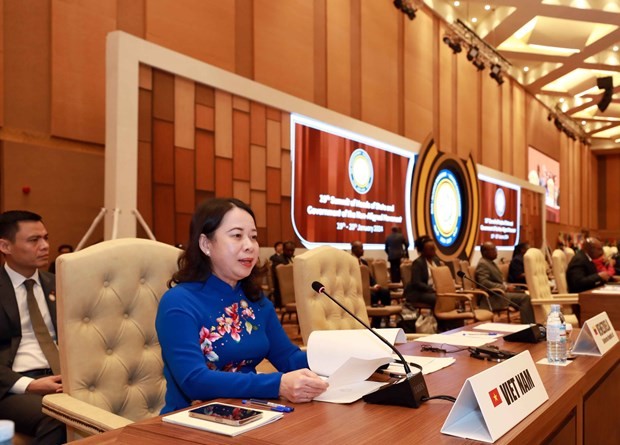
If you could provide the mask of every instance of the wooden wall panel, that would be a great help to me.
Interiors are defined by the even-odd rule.
[[[265,191],[267,186],[266,175],[266,151],[265,147],[253,145],[250,148],[250,155],[251,159],[250,163],[251,167],[251,174],[250,185],[252,190],[256,190]]]
[[[195,104],[195,121],[196,127],[206,130],[213,131],[215,130],[215,111],[213,107],[211,107],[199,104]]]
[[[256,218],[257,227],[267,227],[268,221],[267,216],[267,212],[266,193],[261,191],[251,191],[251,198],[250,200],[252,208],[255,214]]]
[[[232,95],[229,93],[218,90],[215,93],[215,154],[218,156],[228,158],[232,158],[233,129],[232,116]]]
[[[306,100],[314,101],[314,2],[294,2],[290,1],[278,2],[267,0],[254,0],[254,57],[255,61],[254,70],[255,80]]]
[[[267,168],[267,185],[268,183],[266,199],[268,204],[279,204],[282,197],[281,186],[281,176],[280,169]]]
[[[250,152],[250,119],[248,113],[234,110],[233,113],[233,159],[235,159],[233,174],[233,178],[246,181],[250,180],[251,167]]]
[[[456,133],[453,129],[455,120],[456,101],[455,80],[455,73],[456,59],[459,55],[454,55],[451,49],[447,45],[443,44],[439,46],[438,63],[438,79],[435,80],[439,83],[438,94],[438,113],[435,114],[438,121],[438,126],[439,132],[435,137],[438,142],[439,149],[444,152],[451,153],[456,152]]]
[[[194,149],[195,113],[195,109],[194,104],[195,100],[194,89],[194,82],[179,76],[175,76],[174,115],[175,122],[174,133],[174,140],[175,146],[190,149]]]
[[[68,0],[51,0],[51,133],[56,136],[78,140],[99,143],[104,143],[105,131],[105,36],[116,28],[117,9],[115,1],[95,2],[76,2]],[[37,9],[30,7],[31,12]]]
[[[350,2],[342,1],[327,1],[327,107],[348,116],[351,112],[351,73],[355,68],[351,62],[351,7]]]
[[[153,75],[153,116],[158,119],[165,120],[170,122],[174,121],[174,112],[175,108],[174,104],[175,98],[174,90],[175,84],[174,76],[169,73],[158,70],[154,70]]]
[[[4,125],[21,129],[30,132],[49,134],[51,116],[50,111],[51,90],[50,85],[50,70],[51,50],[49,37],[51,32],[50,27],[50,2],[42,2],[35,9],[31,3],[16,1],[9,2],[3,1],[3,43],[4,49],[2,74],[4,78],[2,99],[4,103]],[[74,94],[68,94],[67,101],[71,101]]]
[[[280,205],[268,204],[267,207],[267,236],[266,245],[272,246],[278,241],[287,241],[290,239],[286,238],[287,239],[282,238],[282,210]]]
[[[390,131],[398,133],[399,127],[398,103],[401,99],[398,94],[398,26],[399,20],[403,20],[402,14],[394,8],[386,7],[385,2],[362,2],[361,43],[361,112],[362,120]]]
[[[200,130],[196,130],[196,135],[196,189],[206,191],[215,191],[215,163],[214,159],[215,155],[215,145],[213,133]]]
[[[140,88],[139,93],[139,109],[138,132],[138,140],[141,141],[150,142],[152,134],[152,93],[151,91]]]
[[[174,145],[174,124],[172,123],[155,119],[153,123],[153,181],[160,184],[174,184],[174,153],[173,149]]]
[[[456,153],[463,159],[467,159],[469,155],[477,152],[480,144],[480,117],[481,113],[480,98],[480,80],[481,75],[477,70],[467,59],[461,55],[457,60],[457,87],[456,128],[458,144]]]
[[[195,90],[195,95],[196,103],[207,106],[213,108],[215,107],[215,88],[205,85],[197,84]]]
[[[140,63],[139,70],[139,88],[147,90],[152,90],[152,83],[153,71],[151,67]]]
[[[620,155],[615,155],[606,156],[604,164],[605,165],[606,173],[605,187],[607,191],[607,201],[601,204],[605,211],[605,220],[598,223],[600,226],[608,230],[613,230],[620,231],[620,206],[617,205],[620,194]],[[617,204],[611,204],[615,202]]]
[[[233,195],[232,178],[233,163],[231,159],[215,157],[215,168],[214,172],[215,176],[215,196],[220,197],[229,197]]]
[[[263,105],[255,102],[251,102],[251,137],[250,142],[255,145],[266,146],[266,107]]]
[[[501,94],[501,89],[493,79],[490,79],[487,75],[482,77],[481,88],[481,130],[480,151],[474,155],[474,159],[478,162],[484,165],[492,168],[499,169],[501,152],[501,115],[502,111]]]
[[[4,126],[4,2],[0,2],[0,127]],[[0,198],[0,209],[2,203]]]
[[[267,166],[269,167],[280,168],[281,158],[280,154],[281,148],[281,138],[280,123],[267,119],[267,138],[266,142],[267,148]]]
[[[235,0],[235,69],[237,74],[249,78],[254,78],[254,50],[253,21],[254,13],[253,0]]]
[[[175,212],[180,213],[187,213],[191,214],[194,210],[195,206],[194,198],[195,178],[195,154],[194,150],[179,147],[175,147],[174,153],[175,157],[174,162],[175,182],[174,180],[175,200]]]
[[[145,24],[146,0],[135,0],[133,1],[117,1],[117,29],[134,35],[141,38],[145,38],[146,22]]]
[[[509,163],[512,156],[511,154],[513,149],[513,131],[514,127],[512,123],[513,118],[512,99],[511,89],[509,87],[510,80],[506,79],[501,89],[500,96],[502,110],[501,117],[501,148],[500,163],[497,167],[498,170],[503,171],[507,168],[510,168]]]
[[[175,216],[175,245],[181,244],[186,245],[189,240],[189,229],[191,222],[192,214],[176,213]]]
[[[281,160],[281,193],[282,197],[290,197],[292,194],[292,171],[291,154],[289,151],[283,150],[281,153],[282,162]]]
[[[148,0],[146,11],[146,38],[150,41],[227,70],[235,72],[235,21],[236,3],[232,1],[219,1],[185,0],[181,3],[175,0]]]
[[[281,138],[280,139],[280,144],[282,149],[290,151],[291,147],[290,148],[291,136],[291,131],[290,112],[281,112],[280,127]]]
[[[139,142],[138,147],[138,190],[137,207],[143,218],[149,227],[153,228],[153,188],[152,165],[152,148],[150,143],[146,142]]]
[[[422,143],[433,130],[433,115],[434,110],[433,95],[428,93],[433,91],[434,79],[433,72],[435,60],[434,55],[434,46],[430,44],[426,37],[433,34],[433,18],[425,14],[419,14],[413,22],[407,21],[404,27],[404,95],[402,99],[404,103],[404,136]]]
[[[513,127],[513,141],[511,155],[508,161],[511,165],[507,165],[505,160],[502,171],[522,179],[527,179],[527,166],[523,160],[527,158],[526,127],[525,98],[524,91],[512,81],[506,81],[501,87],[511,87],[512,91],[513,113],[513,117],[512,121]]]
[[[251,196],[250,185],[248,182],[235,180],[233,183],[233,196],[238,199],[246,203],[250,204]]]

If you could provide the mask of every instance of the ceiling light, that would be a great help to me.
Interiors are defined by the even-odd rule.
[[[500,85],[504,83],[504,81],[501,70],[501,66],[500,65],[495,63],[491,65],[490,72],[490,77],[494,79]]]
[[[472,62],[475,67],[476,67],[478,71],[480,71],[484,70],[485,66],[484,62],[478,59],[477,59]]]
[[[467,58],[469,61],[473,61],[478,55],[479,53],[479,49],[477,46],[473,46],[468,50],[467,54]]]
[[[492,8],[491,7],[489,4],[486,4],[484,7],[485,10],[488,11]]]
[[[460,53],[462,51],[462,47],[460,43],[456,38],[445,35],[443,38],[443,42],[449,46],[452,50],[454,54]]]
[[[614,47],[612,48],[614,52],[618,52],[620,49],[620,47],[618,45],[614,45],[616,46],[612,46]]]
[[[478,19],[475,17],[474,17],[471,19],[472,23],[477,23]]]
[[[529,67],[527,66],[526,65],[523,69],[524,72],[528,72],[529,71]]]
[[[581,123],[584,127],[586,125],[586,121],[584,120],[582,120]]]
[[[454,3],[453,3],[455,7],[461,6],[460,5],[460,1],[454,1]]]
[[[560,103],[564,103],[565,100],[562,96],[559,100]]]

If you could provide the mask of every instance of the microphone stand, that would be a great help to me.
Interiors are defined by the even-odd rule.
[[[385,344],[398,356],[403,365],[406,374],[405,377],[393,383],[388,384],[370,393],[363,396],[363,400],[368,403],[402,406],[414,408],[418,408],[424,400],[430,396],[422,373],[422,367],[412,363],[413,366],[421,370],[414,375],[408,363],[404,358],[402,354],[389,342],[338,301],[326,292],[324,286],[320,283],[316,281],[311,284],[315,291],[326,296],[340,307]]]
[[[469,277],[462,271],[458,271],[457,274],[460,278],[463,278],[468,280],[484,290],[490,294],[498,297],[504,300],[514,307],[520,311],[521,307],[500,293],[485,286]],[[487,297],[487,301],[491,310],[492,310],[492,306],[490,302]]]

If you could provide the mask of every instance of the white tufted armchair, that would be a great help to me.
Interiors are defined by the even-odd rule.
[[[369,321],[363,296],[361,272],[358,260],[348,253],[329,246],[322,246],[295,257],[294,276],[295,295],[300,328],[302,337],[305,345],[311,332],[315,330],[355,329],[364,328],[360,324],[327,297],[316,293],[311,286],[314,281],[319,281],[324,285],[327,292],[368,324]]]
[[[59,346],[64,393],[44,396],[43,412],[67,424],[69,440],[118,428],[138,420],[158,415],[164,401],[165,385],[160,348],[155,329],[154,322],[160,298],[167,288],[167,282],[177,269],[177,260],[181,251],[169,245],[145,239],[123,238],[97,244],[81,251],[59,257],[56,264],[57,270],[56,282],[58,303]]]
[[[532,304],[534,309],[536,321],[544,324],[550,309],[550,304],[559,304],[564,305],[562,309],[566,322],[571,324],[575,327],[579,326],[579,321],[569,305],[578,304],[578,294],[552,294],[547,274],[547,270],[548,264],[545,259],[543,252],[535,248],[531,248],[524,254],[524,261],[525,273]],[[560,277],[556,276],[556,283]],[[556,260],[554,257],[554,264]]]

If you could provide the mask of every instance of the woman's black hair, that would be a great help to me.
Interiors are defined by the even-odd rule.
[[[422,253],[424,246],[427,242],[431,242],[433,241],[431,237],[427,235],[423,235],[421,236],[415,240],[414,245],[414,246],[418,252],[418,253]]]
[[[219,228],[225,215],[235,207],[243,210],[250,214],[255,222],[255,216],[251,208],[243,202],[234,198],[212,198],[198,205],[192,217],[189,233],[189,239],[185,250],[178,260],[179,269],[172,277],[168,284],[169,288],[176,284],[186,282],[206,281],[213,272],[210,257],[204,254],[199,245],[200,236],[204,234],[208,239],[212,239],[215,231]],[[252,301],[258,301],[261,297],[261,288],[258,280],[264,271],[256,264],[249,276],[241,280],[241,286],[247,298]]]

